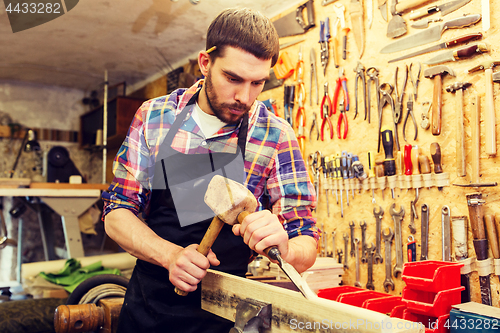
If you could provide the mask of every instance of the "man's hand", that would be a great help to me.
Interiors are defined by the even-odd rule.
[[[192,244],[174,254],[170,264],[167,268],[169,272],[169,279],[171,283],[179,289],[187,292],[191,292],[197,289],[197,285],[206,274],[208,268],[212,265],[217,267],[220,263],[215,254],[211,249],[206,257],[197,251],[198,244]]]
[[[242,236],[245,243],[253,250],[260,254],[264,254],[264,250],[272,246],[277,246],[282,256],[285,261],[288,254],[288,234],[284,229],[277,216],[267,210],[263,210],[249,215],[245,218],[241,224],[234,224],[232,231],[237,236]]]

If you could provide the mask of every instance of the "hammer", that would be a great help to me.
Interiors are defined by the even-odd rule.
[[[257,202],[253,194],[244,186],[238,183],[218,175],[215,175],[209,183],[204,199],[205,203],[213,210],[216,215],[213,219],[198,247],[197,251],[206,256],[214,243],[224,224],[233,225],[237,223],[241,223],[245,217],[256,210],[257,206]],[[185,297],[188,293],[175,287],[175,293]]]
[[[464,90],[471,86],[472,84],[468,82],[456,82],[446,88],[447,92],[456,93],[456,99],[459,106],[457,114],[457,122],[456,145],[456,152],[457,174],[460,177],[466,177],[466,157],[465,146],[464,123],[464,117],[463,100]]]
[[[453,70],[447,66],[443,65],[438,65],[427,69],[423,72],[425,77],[434,80],[433,100],[432,105],[432,134],[436,136],[441,134],[441,130],[442,108],[442,76],[448,74],[454,76],[456,76]]]
[[[485,77],[486,81],[485,88],[486,89],[485,94],[486,108],[484,124],[485,124],[485,149],[486,153],[490,156],[496,156],[496,145],[495,114],[493,94],[493,78],[492,80],[493,67],[494,67],[500,64],[500,61],[488,60],[468,70],[468,74],[469,73],[481,70],[485,70]]]

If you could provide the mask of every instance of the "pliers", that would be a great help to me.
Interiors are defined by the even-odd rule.
[[[416,102],[417,101],[418,85],[420,80],[421,68],[421,64],[420,62],[418,63],[419,67],[416,77],[416,79],[415,81],[413,75],[412,71],[412,67],[413,63],[410,64],[409,70],[410,74],[410,78],[413,88],[414,101]]]
[[[329,97],[328,92],[328,83],[327,81],[324,85],[324,90],[325,90],[323,98],[321,104],[322,117],[321,134],[321,140],[324,141],[324,128],[327,122],[330,132],[330,139],[333,139],[333,126],[331,122],[330,117],[332,114],[332,103]],[[327,102],[326,106],[325,102]]]
[[[394,118],[395,117],[394,121],[398,124],[402,121],[401,120],[403,112],[403,103],[404,95],[408,77],[408,67],[409,66],[405,65],[406,70],[403,85],[403,87],[399,96],[398,93],[398,79],[397,81],[399,67],[396,67],[394,82],[395,104]]]
[[[383,109],[386,104],[389,104],[394,115],[394,101],[391,96],[392,92],[394,89],[392,85],[388,83],[382,83],[379,87],[377,92],[381,95],[378,107],[379,116],[378,137],[378,145],[377,152],[380,152],[381,134],[382,121]],[[398,142],[398,146],[399,148],[399,144]]]
[[[329,56],[329,48],[328,43],[331,37],[330,32],[329,21],[329,17],[326,17],[325,21],[320,21],[320,37],[319,42],[321,46],[321,62],[324,72],[324,76],[326,76],[326,69],[328,64]]]
[[[341,86],[343,89],[344,99],[345,111],[349,111],[349,97],[347,87],[347,80],[344,74],[344,71],[342,67],[339,70],[339,76],[336,81],[336,87],[334,93],[334,97],[332,102],[333,104],[333,114],[336,114],[336,110]]]
[[[316,112],[313,112],[313,118],[312,123],[310,129],[309,141],[311,142],[312,140],[312,135],[314,128],[316,131],[316,140],[319,140],[320,137],[319,130],[317,123],[317,116]]]
[[[344,124],[344,134],[342,138],[342,139],[346,139],[346,138],[348,131],[348,122],[346,114],[346,111],[344,107],[344,103],[345,102],[341,101],[339,107],[340,105],[340,112],[337,124],[337,135],[340,140],[341,138],[341,127],[342,121]]]
[[[409,115],[411,115],[412,120],[414,125],[414,132],[415,132],[413,141],[417,139],[418,132],[418,128],[413,111],[413,105],[414,101],[413,100],[413,96],[410,94],[408,98],[407,105],[407,112],[403,125],[403,136],[405,141],[407,141],[405,133],[405,130]]]
[[[358,62],[357,67],[353,70],[356,72],[355,81],[355,115],[353,119],[357,118],[358,110],[358,81],[360,78],[363,86],[363,88],[364,108],[365,112],[364,119],[365,121],[367,118],[367,110],[366,89],[365,68],[358,60]]]

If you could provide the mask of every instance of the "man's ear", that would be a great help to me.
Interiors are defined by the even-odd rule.
[[[206,77],[208,73],[209,67],[211,62],[209,54],[205,51],[200,51],[198,57],[198,62],[201,73]]]

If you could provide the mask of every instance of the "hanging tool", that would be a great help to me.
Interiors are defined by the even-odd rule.
[[[342,41],[342,59],[346,60],[347,48],[347,35],[350,29],[346,27],[345,18],[345,6],[338,2],[334,4],[334,10],[337,16],[337,23],[340,23],[340,27],[342,32],[343,32]]]
[[[337,206],[339,204],[338,193],[338,182],[336,178],[335,161],[335,155],[333,154],[329,156],[328,161],[328,165],[327,165],[329,173],[332,195],[333,195],[335,188],[335,194]]]
[[[329,48],[328,44],[330,39],[329,17],[326,17],[325,21],[320,21],[320,40],[319,40],[321,51],[321,64],[323,68],[324,74],[325,78],[326,76],[326,69],[328,64],[329,58]]]
[[[429,15],[440,12],[442,17],[462,7],[472,0],[456,0],[454,1],[450,1],[439,5],[435,5],[430,7],[415,11],[411,11],[409,15],[409,20],[415,20],[423,17]]]
[[[305,156],[305,135],[304,130],[306,121],[306,117],[304,107],[304,103],[306,99],[306,94],[305,85],[303,80],[304,70],[304,63],[302,57],[302,45],[299,50],[298,62],[296,67],[295,74],[295,79],[297,82],[297,88],[298,92],[297,97],[298,108],[296,118],[296,122],[298,130],[297,138],[300,150],[303,156]]]
[[[428,205],[424,203],[421,207],[421,252],[420,261],[428,260],[428,250],[429,240],[428,236],[429,224],[429,207]]]
[[[315,129],[316,131],[316,140],[318,141],[320,138],[319,130],[317,122],[317,116],[316,112],[313,112],[313,118],[312,123],[310,129],[309,141],[311,142],[312,140],[313,135],[312,134]]]
[[[480,139],[480,122],[481,100],[481,96],[476,94],[476,105],[475,112],[472,113],[471,120],[471,152],[472,156],[471,161],[471,175],[470,180],[472,181],[468,184],[452,184],[456,186],[467,187],[490,187],[497,186],[497,182],[480,182],[480,154],[481,150]]]
[[[407,142],[405,129],[406,131],[406,126],[409,116],[411,116],[412,121],[414,125],[414,142],[417,138],[418,132],[418,128],[415,117],[413,111],[413,96],[409,95],[407,102],[407,112],[403,125],[403,136],[405,141]]]
[[[487,31],[489,30],[491,25],[490,20],[490,14],[491,16],[490,7],[490,0],[481,0],[482,21],[482,27],[483,31]]]
[[[353,156],[352,153],[347,153],[347,166],[349,182],[351,189],[352,193],[352,197],[354,200],[354,182],[353,184],[354,176],[354,172],[352,168],[352,164],[353,160],[352,161]]]
[[[286,48],[302,42],[305,41],[305,38],[299,38],[301,39],[297,39],[290,42],[284,43],[279,45],[280,50],[282,50]]]
[[[452,61],[456,61],[470,58],[475,55],[489,52],[490,48],[488,44],[484,43],[480,43],[465,47],[455,50],[451,50],[445,51],[439,54],[432,58],[425,61],[424,64],[431,65]]]
[[[378,7],[381,13],[382,18],[387,22],[387,0],[378,0]]]
[[[393,90],[393,86],[387,83],[383,83],[379,88],[379,93],[381,96],[379,104],[379,125],[378,130],[379,134],[378,143],[378,152],[380,152],[380,148],[382,128],[382,122],[383,108],[389,103],[393,117],[394,128],[397,133],[397,124],[395,120],[395,106],[391,94]],[[399,152],[399,143],[397,135],[396,140],[397,149]]]
[[[350,13],[352,30],[359,54],[359,59],[361,59],[364,52],[365,45],[364,44],[365,33],[364,30],[363,5],[361,0],[351,0],[349,6],[349,11]]]
[[[315,18],[314,13],[313,0],[309,0],[309,1],[298,7],[295,11],[288,14],[273,22],[273,23],[280,38],[283,37],[292,36],[306,33],[309,29],[315,26]],[[307,15],[307,17],[304,16],[304,11]]]
[[[339,106],[340,108],[339,112],[340,111],[338,120],[337,125],[337,135],[339,139],[346,139],[348,131],[348,122],[346,114],[346,112],[343,101],[341,101]],[[341,133],[342,128],[342,122],[344,125],[344,130],[343,137]]]
[[[328,190],[329,190],[327,185],[328,183],[328,166],[327,168],[328,157],[321,157],[321,162],[323,175],[324,177],[323,186],[325,190],[326,203],[327,209],[327,215],[329,218],[330,214],[329,205]]]
[[[425,155],[423,154],[419,154],[418,159],[419,169],[420,167],[420,173],[423,175],[427,175],[431,174],[431,170],[429,158]],[[428,189],[430,189],[429,186]],[[425,181],[425,176],[424,179]]]
[[[421,121],[420,125],[424,130],[428,130],[430,127],[430,121],[429,114],[432,107],[432,103],[428,102],[421,103],[423,108],[427,103],[429,105],[426,111],[422,111],[421,116]]]
[[[330,139],[333,139],[333,126],[331,122],[330,117],[332,113],[332,105],[328,92],[328,83],[327,81],[324,85],[324,90],[325,90],[323,98],[321,104],[322,117],[321,132],[321,140],[325,142],[324,135],[325,126],[327,123],[330,131]]]
[[[409,235],[411,236],[408,236],[407,251],[407,258],[408,262],[415,262],[416,260],[416,242],[413,235]]]
[[[405,65],[405,75],[403,83],[403,87],[401,91],[401,94],[398,93],[398,79],[397,81],[399,67],[396,67],[394,80],[394,89],[395,97],[394,102],[395,106],[394,113],[394,120],[398,125],[400,122],[402,117],[403,111],[403,102],[408,76],[408,67],[409,66]]]
[[[453,216],[451,219],[451,224],[454,249],[455,261],[460,263],[468,259],[468,220],[466,216]],[[463,272],[461,269],[461,285],[465,288],[461,294],[461,303],[470,302],[470,277],[472,273],[471,271],[467,272]]]
[[[412,146],[410,145],[405,145],[404,154],[404,166],[405,164],[404,172],[406,176],[411,176],[413,172],[412,156]],[[418,217],[415,205],[416,204],[416,200],[418,200],[418,196],[415,200],[411,201],[411,212],[410,217],[411,219],[408,227],[409,227],[411,233],[414,234],[416,233],[416,229],[415,225],[414,220],[419,218]],[[418,192],[418,187],[414,189]]]
[[[418,218],[416,211],[416,204],[419,198],[419,190],[422,186],[422,178],[420,170],[420,165],[419,161],[420,151],[418,145],[413,145],[415,146],[412,146],[411,154],[412,176],[412,180],[414,185],[415,191],[415,198],[412,202],[412,212],[414,212],[415,218],[419,219]]]
[[[343,100],[345,107],[345,111],[349,111],[350,102],[349,100],[349,96],[347,88],[347,79],[344,74],[344,70],[342,66],[339,70],[339,75],[336,81],[336,85],[332,102],[333,110],[334,111],[329,114],[331,115],[336,113],[338,103],[338,99],[340,92],[341,87],[343,91]]]
[[[488,60],[468,70],[468,73],[470,73],[481,70],[485,70],[485,83],[486,97],[485,95],[486,106],[484,123],[486,127],[485,128],[485,151],[488,156],[496,156],[496,131],[495,129],[496,123],[493,92],[493,85],[492,74],[494,66],[500,65],[500,61],[496,60]]]
[[[462,17],[459,17],[440,24],[396,41],[389,44],[382,48],[380,52],[383,54],[401,51],[440,40],[443,32],[447,30],[467,27],[476,23],[481,19],[481,14],[473,14]]]
[[[416,79],[414,78],[412,69],[413,63],[411,63],[409,68],[410,80],[412,84],[413,90],[414,100],[416,103],[417,99],[418,91],[418,87],[420,79],[421,69],[421,64],[419,61],[418,66],[418,70],[416,75]]]
[[[293,127],[293,117],[292,115],[294,106],[295,92],[295,86],[293,85],[285,85],[284,90],[284,103],[285,108],[284,113],[285,120]]]
[[[381,133],[382,137],[382,142],[384,149],[385,153],[384,166],[385,176],[392,176],[396,174],[396,165],[393,151],[394,147],[394,142],[393,133],[389,128],[384,128]],[[395,190],[391,189],[392,198],[394,198],[394,191]]]
[[[443,206],[441,210],[442,224],[442,261],[451,262],[451,223],[450,219],[451,213],[449,206]]]
[[[439,44],[429,47],[410,53],[408,53],[402,56],[388,61],[388,63],[396,62],[397,61],[406,59],[417,56],[423,54],[435,51],[442,49],[446,49],[462,44],[472,41],[477,40],[482,38],[482,33],[478,32],[479,33],[474,33],[461,36]]]
[[[386,36],[389,38],[396,38],[406,34],[407,30],[406,22],[402,17],[400,13],[396,9],[396,5],[398,4],[397,0],[392,0],[392,4],[390,8],[391,13],[392,17],[388,23],[387,28]],[[426,1],[428,0],[423,0]]]
[[[335,177],[337,181],[338,186],[340,195],[341,211],[341,217],[343,217],[343,187],[342,172],[342,168],[341,153],[337,153],[335,159]]]
[[[488,241],[486,237],[485,228],[483,217],[483,206],[485,202],[482,198],[482,194],[478,192],[474,193],[466,194],[466,196],[469,214],[469,219],[473,236],[473,242],[477,260],[482,261],[488,259]],[[480,274],[479,278],[481,293],[481,302],[486,305],[491,305],[490,275],[482,276]]]
[[[432,106],[432,134],[436,136],[440,135],[441,131],[442,109],[442,76],[448,74],[452,76],[456,76],[453,70],[447,66],[443,65],[437,65],[439,66],[430,67],[424,71],[424,75],[426,78],[433,79],[434,83],[433,97]]]
[[[442,158],[441,149],[439,143],[435,142],[432,142],[430,148],[431,158],[432,158],[434,165],[434,173],[437,174],[443,173],[443,169],[441,163],[441,156]],[[438,187],[438,191],[442,191],[443,187]]]
[[[466,89],[472,85],[472,83],[466,82],[456,82],[446,88],[446,92],[456,93],[456,99],[458,106],[457,112],[456,113],[457,117],[456,148],[456,152],[457,174],[460,177],[466,177],[466,158],[465,143],[464,120],[464,110],[463,105],[464,101],[463,97],[465,88]]]
[[[320,104],[319,103],[319,90],[317,74],[316,65],[316,54],[314,48],[311,48],[310,53],[311,70],[310,85],[310,106],[312,106],[313,92],[313,83],[315,83],[316,87],[316,105]]]
[[[364,108],[365,113],[364,120],[368,119],[367,118],[367,107],[366,90],[365,71],[365,67],[358,61],[357,67],[353,71],[356,72],[355,81],[355,115],[353,119],[357,119],[356,118],[358,114],[358,81],[361,80],[363,90]],[[370,122],[370,119],[367,120]]]
[[[315,153],[309,155],[308,162],[309,160],[309,167],[310,165],[312,176],[313,174],[315,191],[317,201],[319,201],[319,175],[320,165],[319,165],[322,156],[320,151],[316,151]]]
[[[384,190],[386,186],[386,181],[385,172],[383,164],[379,165],[376,165],[375,168],[375,172],[377,179],[379,189],[380,188],[382,195],[382,200],[384,200]]]
[[[346,198],[347,206],[349,206],[349,184],[347,180],[348,178],[348,174],[347,155],[347,151],[342,151],[341,156],[341,164],[342,176],[345,187],[346,194]]]
[[[367,85],[368,86],[367,93],[365,96],[365,100],[367,103],[368,117],[368,121],[370,124],[371,104],[371,91],[372,81],[375,85],[375,89],[377,108],[379,108],[380,103],[379,82],[378,77],[379,71],[376,67],[371,67],[366,70],[366,73],[369,77]]]

